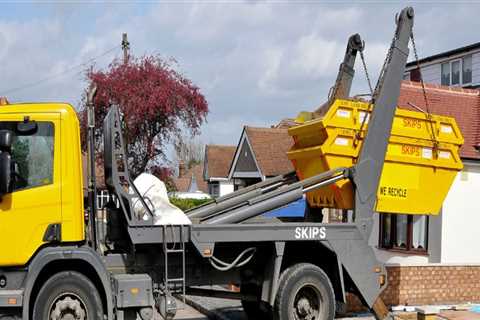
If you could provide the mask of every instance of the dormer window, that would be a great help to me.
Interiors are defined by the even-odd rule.
[[[471,54],[459,59],[457,59],[442,63],[441,66],[441,84],[448,86],[452,85],[452,86],[468,84],[472,82],[472,56]]]

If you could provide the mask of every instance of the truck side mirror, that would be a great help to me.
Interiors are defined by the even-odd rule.
[[[11,155],[7,152],[1,152],[0,155],[0,196],[2,196],[11,192]]]
[[[13,137],[13,132],[9,130],[0,130],[0,196],[7,194],[11,192],[11,170],[12,166],[11,155],[11,149]]]
[[[10,153],[10,151],[12,144],[13,136],[13,132],[10,130],[0,130],[0,151],[6,151]]]

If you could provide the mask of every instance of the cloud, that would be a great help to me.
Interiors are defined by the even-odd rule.
[[[9,18],[0,21],[0,91],[66,72],[66,74],[32,87],[10,93],[10,101],[29,100],[33,101],[60,100],[77,104],[85,87],[81,68],[68,72],[69,68],[120,44],[122,32],[127,32],[131,43],[131,52],[136,55],[156,53],[166,57],[174,57],[179,63],[179,70],[199,86],[209,102],[211,113],[202,130],[202,140],[206,142],[235,144],[244,125],[271,125],[286,117],[294,117],[300,110],[312,110],[325,101],[343,56],[348,37],[357,31],[366,42],[365,56],[372,81],[376,80],[394,31],[394,14],[403,7],[404,3],[342,3],[249,1],[219,2],[198,2],[126,4],[117,3],[78,5],[61,4],[42,7],[42,14],[35,15],[39,5],[5,13]],[[437,5],[416,3],[415,34],[420,55],[424,56],[478,41],[477,31],[480,23],[475,15],[480,7],[474,4]],[[368,92],[362,65],[358,57],[356,64],[356,76],[352,90],[355,94]],[[115,56],[120,57],[121,51],[117,50],[95,61],[98,68],[105,67]]]

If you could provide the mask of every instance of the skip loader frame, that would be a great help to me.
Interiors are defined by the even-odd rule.
[[[372,230],[376,196],[405,65],[414,16],[413,9],[409,7],[397,15],[395,36],[373,99],[372,115],[358,162],[352,168],[340,168],[298,181],[294,173],[279,176],[230,194],[187,213],[193,223],[189,225],[154,225],[151,219],[142,219],[134,214],[133,201],[140,201],[147,213],[153,214],[130,179],[122,134],[122,122],[118,107],[112,106],[104,122],[104,149],[105,181],[110,193],[115,195],[119,205],[112,200],[106,206],[106,238],[98,237],[98,230],[104,222],[96,220],[95,183],[90,183],[89,219],[83,219],[83,211],[79,212],[81,236],[69,238],[69,226],[60,218],[39,223],[43,238],[23,263],[7,258],[0,266],[0,319],[153,319],[153,307],[166,319],[174,318],[176,310],[174,295],[190,294],[240,299],[249,319],[333,319],[336,311],[346,303],[345,296],[346,291],[354,291],[380,320],[391,317],[379,296],[387,283],[385,267],[377,260],[368,240]],[[355,187],[354,220],[347,223],[291,222],[251,223],[248,219],[302,198],[305,193],[341,180],[350,179]],[[47,104],[32,110],[26,105],[6,105],[0,112],[1,122],[7,114],[18,113],[20,122],[33,128],[41,121],[35,114],[42,112],[48,115],[58,112],[63,127],[55,127],[55,135],[62,134],[68,120],[76,125],[77,148],[68,154],[78,160],[81,156],[78,138],[78,121],[69,105],[52,106]],[[17,131],[0,130],[0,190],[3,204],[16,194],[9,188],[12,163],[11,153],[12,135],[29,133],[17,126]],[[363,48],[358,37],[354,37],[355,50],[348,50],[340,73],[347,73],[336,92],[343,97],[349,94],[355,53]],[[198,286],[232,283],[240,285],[240,293],[210,290]],[[8,207],[1,207],[0,223],[5,225],[11,220],[1,220]],[[59,172],[69,172],[66,159]],[[55,149],[55,157],[64,157],[62,151]],[[81,178],[76,178],[77,190],[81,189]],[[95,155],[90,147],[90,160]]]

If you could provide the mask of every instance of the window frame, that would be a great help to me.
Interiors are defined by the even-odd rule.
[[[463,76],[462,72],[463,68],[463,63],[462,58],[457,58],[449,61],[450,65],[450,86],[461,86],[463,83]],[[453,84],[453,64],[455,63],[458,62],[459,68],[459,80],[457,84]]]
[[[473,82],[473,54],[471,53],[461,57],[461,81],[462,85],[468,84],[472,84]],[[463,66],[464,68],[464,60],[466,57],[470,57],[470,78],[471,78],[469,82],[464,82],[463,75],[464,71]]]
[[[50,119],[44,120],[42,119],[38,120],[34,119],[30,121],[36,121],[37,125],[44,124],[51,126],[52,132],[52,138],[53,146],[52,150],[51,177],[50,182],[42,184],[36,185],[27,186],[19,188],[13,187],[11,193],[15,193],[43,187],[48,186],[55,184],[55,164],[57,156],[55,150],[55,146],[57,143],[56,138],[57,140],[57,130],[55,121],[49,120]],[[0,123],[10,122],[14,122],[19,123],[23,122],[25,120],[9,119],[3,119]],[[14,161],[13,154],[12,155],[12,161]],[[32,136],[34,135],[36,134],[32,134]],[[12,148],[13,150],[13,143]],[[13,180],[12,183],[13,186]]]
[[[461,86],[468,85],[473,83],[473,55],[474,54],[470,53],[460,57],[446,61],[442,62],[440,62],[440,83],[441,85],[450,86]],[[468,82],[464,82],[463,76],[464,60],[466,57],[470,57],[471,61],[471,66],[470,70],[471,74],[471,80]],[[459,83],[457,84],[452,84],[452,76],[453,78],[452,66],[454,62],[459,62]],[[449,76],[448,79],[448,84],[446,84],[442,83],[443,77],[442,67],[445,65],[448,65]]]
[[[397,252],[407,253],[411,253],[419,255],[428,255],[429,241],[429,216],[425,215],[426,220],[425,227],[425,248],[421,249],[413,248],[413,219],[414,215],[410,215],[406,214],[407,218],[407,229],[406,246],[405,248],[401,247],[395,245],[397,241],[397,217],[405,214],[384,213],[380,213],[379,226],[379,231],[378,248],[380,249]],[[385,230],[384,229],[384,220],[386,215],[390,216],[391,221],[390,226],[390,231],[391,237],[389,246],[384,245],[383,239]]]
[[[210,195],[215,198],[219,197],[220,195],[220,183],[217,181],[213,181],[215,182],[210,182],[208,185]]]
[[[450,86],[451,84],[451,66],[450,61],[448,61],[440,63],[440,67],[441,71],[440,80],[441,85]],[[443,71],[442,69],[444,65],[448,65],[448,84],[445,84],[442,82],[443,78]]]

